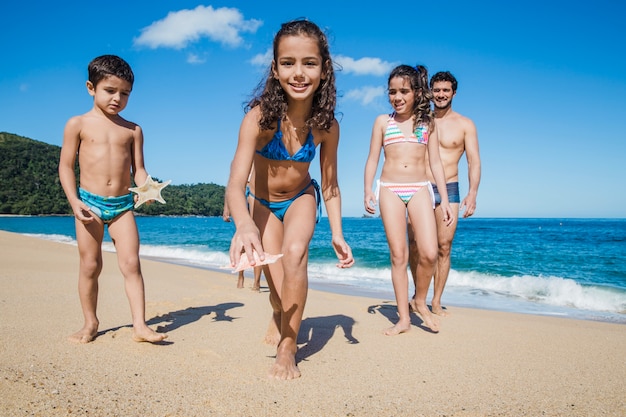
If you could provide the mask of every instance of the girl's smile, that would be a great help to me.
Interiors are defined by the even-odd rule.
[[[388,95],[390,103],[398,114],[408,113],[412,112],[412,108],[415,101],[415,94],[410,84],[409,80],[403,77],[394,77],[389,82]]]
[[[319,86],[322,79],[322,60],[316,40],[308,36],[300,35],[295,36],[286,36],[281,39],[277,49],[277,55],[275,60],[272,65],[272,69],[274,76],[280,83],[283,89],[291,98],[298,99],[307,99],[311,98]]]

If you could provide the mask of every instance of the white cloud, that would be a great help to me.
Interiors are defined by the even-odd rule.
[[[364,105],[366,105],[372,102],[378,98],[385,96],[385,89],[382,87],[378,87],[367,86],[356,89],[353,89],[348,91],[344,96],[347,100],[357,101]]]
[[[273,51],[270,47],[264,54],[258,54],[253,57],[249,62],[255,66],[269,67],[272,61],[273,57]]]
[[[333,60],[342,67],[343,71],[347,74],[362,75],[368,75],[383,76],[389,74],[391,71],[397,64],[395,63],[384,61],[379,58],[363,57],[365,58],[356,59],[342,55],[333,56]]]
[[[206,62],[206,59],[199,56],[197,54],[189,53],[187,59],[187,63],[194,64],[201,64]]]
[[[136,46],[146,46],[153,49],[161,47],[180,49],[201,38],[206,37],[227,46],[234,47],[241,45],[243,40],[240,34],[244,32],[253,33],[262,25],[262,21],[254,19],[246,20],[238,9],[225,7],[215,9],[210,6],[199,6],[192,10],[186,9],[169,13],[164,19],[154,22],[141,30],[141,35],[133,41]]]

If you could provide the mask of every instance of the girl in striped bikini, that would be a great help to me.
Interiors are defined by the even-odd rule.
[[[430,105],[432,94],[428,86],[428,73],[424,66],[413,67],[401,64],[391,72],[388,81],[388,98],[394,110],[391,114],[384,114],[377,117],[374,123],[364,178],[364,203],[367,213],[374,214],[378,203],[390,250],[392,281],[396,298],[399,318],[397,323],[383,332],[387,335],[395,335],[411,330],[408,290],[408,272],[407,215],[415,236],[418,249],[418,259],[417,276],[415,281],[416,295],[413,306],[422,319],[424,326],[437,333],[439,328],[426,303],[426,297],[437,259],[437,233],[432,185],[428,180],[427,169],[431,170],[441,194],[441,206],[446,224],[450,225],[454,220],[445,189],[445,175],[439,155],[439,145],[432,111]],[[373,185],[381,153],[384,148],[384,161],[375,192]]]

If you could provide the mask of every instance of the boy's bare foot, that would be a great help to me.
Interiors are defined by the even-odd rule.
[[[158,333],[149,328],[150,327],[145,326],[140,329],[133,328],[132,339],[136,342],[145,342],[154,343],[162,341],[168,337],[168,335],[164,333]]]
[[[397,324],[391,327],[384,330],[383,333],[388,336],[398,335],[399,334],[407,332],[410,330],[410,324],[407,325],[398,323]]]
[[[434,332],[439,332],[439,325],[435,318],[432,315],[428,307],[425,303],[417,303],[416,299],[411,299],[410,304],[411,310],[415,312],[420,315],[423,321],[423,326],[430,328]]]
[[[270,370],[268,377],[281,380],[289,380],[297,378],[301,376],[299,369],[296,364],[295,359],[295,354],[291,352],[284,351],[282,352],[278,351],[276,357],[275,363]]]
[[[260,286],[254,286],[250,288],[252,289],[251,290],[256,292],[260,292]]]
[[[264,340],[264,343],[273,346],[278,346],[280,339],[280,332],[281,312],[274,312],[269,324]]]
[[[94,329],[84,327],[80,330],[67,338],[71,341],[77,343],[85,344],[91,342],[96,338],[97,334],[97,327]]]

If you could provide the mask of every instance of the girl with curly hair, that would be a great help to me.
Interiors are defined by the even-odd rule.
[[[274,38],[273,47],[273,59],[265,82],[259,86],[253,99],[249,102],[240,128],[237,148],[232,163],[226,194],[227,203],[236,228],[230,247],[230,259],[233,266],[238,264],[242,256],[252,266],[265,263],[270,254],[283,254],[278,261],[262,266],[270,291],[270,303],[274,312],[264,341],[277,346],[276,359],[269,373],[270,377],[281,379],[292,379],[301,376],[296,361],[297,339],[308,291],[307,269],[309,244],[321,212],[321,200],[323,196],[332,233],[332,245],[339,260],[338,267],[347,268],[354,263],[351,249],[343,238],[341,215],[341,199],[337,175],[337,152],[339,137],[339,127],[334,115],[336,99],[335,79],[327,38],[317,25],[307,20],[285,22]],[[318,146],[321,172],[321,188],[308,172]],[[248,211],[245,191],[248,175],[254,164],[254,174],[249,184],[254,209]]]

